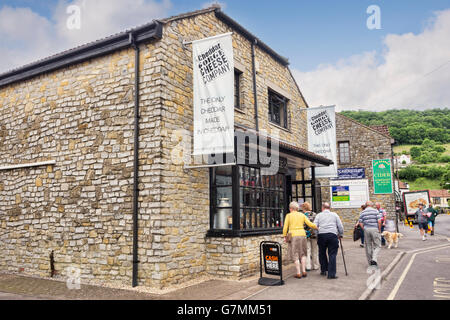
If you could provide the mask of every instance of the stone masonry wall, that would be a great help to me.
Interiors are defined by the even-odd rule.
[[[184,169],[182,161],[175,164],[174,160],[182,160],[186,154],[180,153],[183,131],[191,137],[193,129],[192,54],[191,44],[183,48],[182,44],[183,40],[190,41],[234,31],[233,40],[235,67],[243,72],[241,83],[241,98],[242,110],[235,110],[235,123],[255,129],[253,100],[251,46],[249,41],[216,18],[213,12],[182,19],[177,19],[166,22],[163,32],[163,45],[166,50],[161,58],[166,62],[163,68],[163,121],[161,131],[163,138],[163,153],[162,188],[164,192],[162,197],[161,222],[162,241],[166,249],[161,265],[165,268],[161,275],[161,283],[168,285],[191,279],[203,274],[208,274],[230,278],[240,278],[257,269],[260,237],[242,238],[205,238],[206,233],[209,228],[209,169]],[[259,72],[257,76],[259,123],[260,129],[279,136],[297,146],[306,148],[306,114],[299,114],[298,109],[306,106],[288,69],[257,48],[256,55],[259,62]],[[276,91],[289,96],[289,111],[293,120],[297,116],[296,121],[291,120],[290,131],[268,124],[268,105],[267,98],[269,85]],[[281,241],[279,234],[276,238]]]
[[[370,200],[374,202],[380,202],[382,206],[387,212],[389,219],[395,218],[395,199],[394,194],[381,194],[375,195],[373,182],[372,159],[392,159],[391,138],[380,133],[351,119],[336,113],[336,127],[337,143],[344,141],[349,141],[350,147],[351,164],[339,165],[339,152],[338,155],[338,168],[350,168],[361,167],[365,168],[365,174],[369,184],[369,192]],[[360,208],[344,209],[337,209],[333,209],[341,218],[343,222],[346,235],[351,235],[355,224],[361,211]],[[322,187],[322,202],[330,202],[330,187]],[[319,179],[322,185],[329,185],[329,179]]]
[[[134,88],[134,51],[129,49],[36,77],[32,79],[0,88],[0,161],[2,165],[55,160],[57,165],[27,169],[0,171],[0,247],[0,270],[43,276],[50,276],[49,254],[53,250],[57,275],[66,276],[67,267],[80,268],[82,278],[131,283],[132,239],[132,224]],[[150,286],[155,265],[147,263],[159,252],[152,244],[151,225],[156,223],[149,216],[159,210],[159,163],[160,137],[158,133],[161,115],[159,108],[160,90],[157,80],[160,73],[156,55],[157,43],[141,47],[141,108],[142,114],[140,171],[142,175],[141,179],[139,245],[140,261],[140,277]]]
[[[82,280],[97,280],[130,285],[132,272],[132,231],[134,87],[134,50],[127,49],[0,88],[0,165],[56,160],[56,165],[0,171],[0,271],[15,272],[41,276],[50,276],[50,253],[54,251],[55,267],[58,276],[65,277],[68,267],[80,268]],[[281,241],[281,235],[243,238],[206,238],[209,222],[209,169],[185,170],[179,147],[185,132],[193,132],[192,90],[192,49],[183,49],[182,40],[193,40],[232,31],[211,12],[186,18],[165,21],[162,41],[140,46],[140,98],[141,120],[139,171],[139,284],[157,288],[170,287],[208,274],[238,279],[258,271],[259,243],[262,239]],[[256,47],[259,69],[257,81],[260,129],[298,146],[306,148],[306,114],[299,111],[305,104],[288,69]],[[250,42],[234,31],[233,42],[236,66],[243,73],[241,85],[242,109],[235,112],[235,123],[254,128],[254,117]],[[268,87],[289,98],[290,128],[284,129],[268,123]]]

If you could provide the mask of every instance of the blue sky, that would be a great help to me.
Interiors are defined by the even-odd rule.
[[[290,67],[311,104],[338,104],[345,108],[386,108],[385,99],[389,98],[389,107],[405,107],[417,102],[417,108],[428,108],[445,105],[450,108],[450,94],[447,89],[441,89],[442,83],[450,85],[450,71],[450,65],[440,66],[450,59],[450,0],[385,0],[309,0],[285,1],[221,0],[223,11],[291,62]],[[55,0],[40,1],[28,0],[0,0],[0,47],[0,73],[7,70],[74,46],[159,18],[199,9],[215,1],[207,0]],[[86,22],[79,33],[61,31],[65,24],[67,5],[87,3],[83,18]],[[371,4],[379,6],[381,13],[381,30],[368,30],[366,23],[370,15],[366,11]],[[418,102],[418,91],[425,89],[430,99]],[[378,100],[384,101],[378,106]]]
[[[375,50],[382,51],[382,38],[390,33],[416,33],[421,32],[434,11],[450,8],[450,0],[430,0],[426,1],[396,0],[381,1],[377,0],[344,0],[340,1],[332,0],[306,1],[227,0],[218,2],[224,4],[224,11],[282,55],[289,58],[292,66],[302,71],[309,71],[324,63],[334,63],[341,59],[361,52]],[[0,6],[7,5],[13,7],[28,7],[41,15],[51,19],[53,11],[59,0],[38,1],[34,0],[0,0]],[[172,15],[202,8],[209,0],[171,0],[172,5],[168,12]],[[378,5],[381,10],[381,30],[369,30],[366,25],[366,21],[370,15],[366,13],[366,9],[373,4]]]

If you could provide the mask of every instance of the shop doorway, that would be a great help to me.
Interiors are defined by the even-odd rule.
[[[304,170],[302,170],[302,180],[294,180],[292,175],[287,175],[286,178],[287,204],[287,212],[289,212],[289,203],[293,201],[297,201],[300,205],[305,202],[309,202],[312,206],[312,210],[315,212],[320,212],[322,203],[321,186],[319,181],[315,180],[305,180]]]

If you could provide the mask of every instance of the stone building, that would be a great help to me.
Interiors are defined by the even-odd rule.
[[[205,276],[239,279],[259,271],[259,243],[263,240],[281,241],[282,224],[289,200],[292,181],[302,180],[303,185],[307,184],[305,169],[330,165],[332,161],[307,151],[306,114],[299,110],[308,107],[290,71],[286,60],[216,7],[206,9],[153,22],[61,53],[0,75],[0,271],[45,276],[53,275],[65,277],[70,267],[79,269],[82,281],[100,280],[112,283],[143,285],[154,288],[166,288]],[[187,42],[233,31],[236,93],[235,131],[251,136],[258,144],[263,138],[279,146],[279,171],[276,175],[263,176],[261,165],[250,164],[208,168],[189,168],[176,160],[182,132],[193,132],[192,49]],[[218,229],[216,217],[226,205],[232,213],[229,225]]]
[[[320,179],[322,200],[333,203],[330,194],[331,191],[330,184],[339,185],[341,180],[350,180],[354,179],[355,184],[355,188],[361,188],[367,184],[367,194],[363,196],[364,190],[356,190],[361,192],[361,199],[365,199],[381,203],[383,208],[387,211],[388,217],[392,219],[395,218],[395,194],[375,194],[374,187],[372,164],[372,160],[381,159],[390,159],[392,172],[393,156],[393,151],[392,147],[394,140],[389,134],[387,126],[378,126],[370,127],[362,124],[341,114],[336,113],[336,133],[337,159],[339,179]],[[341,217],[347,235],[352,233],[355,224],[359,216],[360,211],[360,205],[345,205],[341,207],[334,207],[333,210]]]

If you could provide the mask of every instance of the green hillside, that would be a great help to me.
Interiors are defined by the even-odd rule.
[[[341,114],[362,123],[366,125],[388,125],[391,136],[395,139],[397,145],[421,144],[423,140],[428,138],[442,144],[450,143],[450,107],[443,109],[433,109],[424,111],[406,110],[406,109],[382,111],[383,112],[361,111],[342,111]]]

